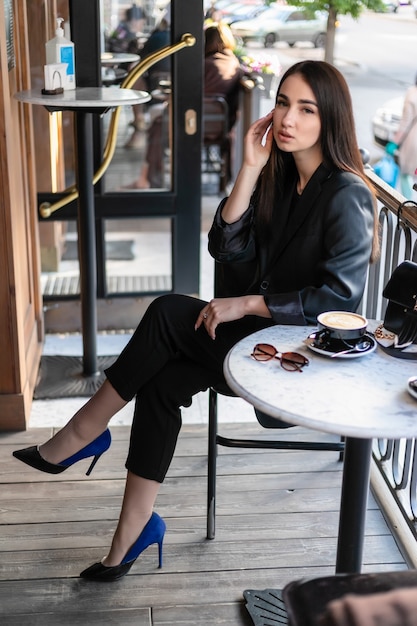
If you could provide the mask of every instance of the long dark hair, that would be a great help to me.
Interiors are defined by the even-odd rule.
[[[334,169],[351,172],[359,176],[370,189],[375,198],[374,189],[365,174],[361,155],[357,142],[351,95],[345,79],[339,70],[327,62],[307,60],[294,64],[283,75],[278,86],[277,97],[285,80],[292,75],[300,75],[313,91],[318,107],[321,125],[320,141],[324,164],[330,169]],[[275,201],[282,194],[284,182],[295,178],[297,174],[293,155],[280,150],[274,140],[269,159],[259,179],[255,192],[258,208],[258,216],[263,227],[270,222]],[[374,240],[372,258],[376,258],[379,246],[378,239],[375,199]]]

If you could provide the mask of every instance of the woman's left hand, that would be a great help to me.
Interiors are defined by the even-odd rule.
[[[246,296],[223,298],[214,298],[201,310],[195,325],[196,331],[203,323],[208,334],[214,340],[216,336],[215,332],[218,325],[225,322],[235,321],[242,318],[246,315],[258,315],[262,317],[270,317],[269,311],[265,304],[263,296],[255,295],[248,295]]]
[[[215,333],[217,326],[221,323],[241,319],[246,313],[246,308],[244,302],[244,297],[233,297],[229,298],[216,298],[211,300],[201,311],[197,319],[195,326],[196,331],[203,323],[211,339],[215,339]]]

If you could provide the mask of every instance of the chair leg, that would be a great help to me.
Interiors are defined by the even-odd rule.
[[[343,462],[344,460],[344,450],[341,450],[339,454],[339,462]],[[343,436],[340,437],[340,442],[343,443],[345,443],[345,439],[347,439]]]
[[[226,191],[227,185],[231,179],[231,174],[230,151],[230,142],[228,138],[220,148],[220,152],[221,170],[219,182],[219,192],[222,193]]]
[[[215,513],[216,485],[217,446],[217,392],[210,388],[209,390],[208,433],[208,473],[207,496],[207,539],[214,539],[215,535]]]

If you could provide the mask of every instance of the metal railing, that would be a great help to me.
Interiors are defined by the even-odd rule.
[[[379,178],[371,169],[367,169],[367,175],[374,185],[377,193],[381,239],[381,254],[378,262],[370,266],[366,290],[360,311],[370,319],[383,320],[387,303],[386,299],[382,297],[382,291],[392,272],[402,260],[411,260],[417,263],[417,205],[409,201]],[[391,497],[388,504],[380,499],[381,509],[393,520],[393,508],[398,507],[398,511],[394,511],[396,522],[391,529],[395,535],[398,530],[398,518],[402,521],[408,533],[408,541],[400,541],[409,553],[409,562],[415,566],[417,557],[417,439],[385,440],[378,439],[373,444],[373,458],[376,466]]]

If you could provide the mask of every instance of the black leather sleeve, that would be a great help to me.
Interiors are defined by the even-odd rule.
[[[313,222],[304,226],[302,234],[295,238],[272,271],[265,300],[274,321],[281,324],[315,323],[318,314],[327,310],[342,310],[355,311],[359,305],[365,286],[373,239],[373,198],[367,186],[357,178],[358,181],[344,186],[336,191],[328,203],[316,215]],[[288,276],[284,280],[278,276],[286,266]]]
[[[256,256],[256,250],[255,241],[252,228],[254,208],[251,204],[238,221],[231,224],[226,223],[221,216],[222,210],[227,198],[224,198],[221,202],[216,212],[213,223],[208,235],[208,248],[210,253],[216,261],[221,263],[230,262],[243,262],[253,260]]]

